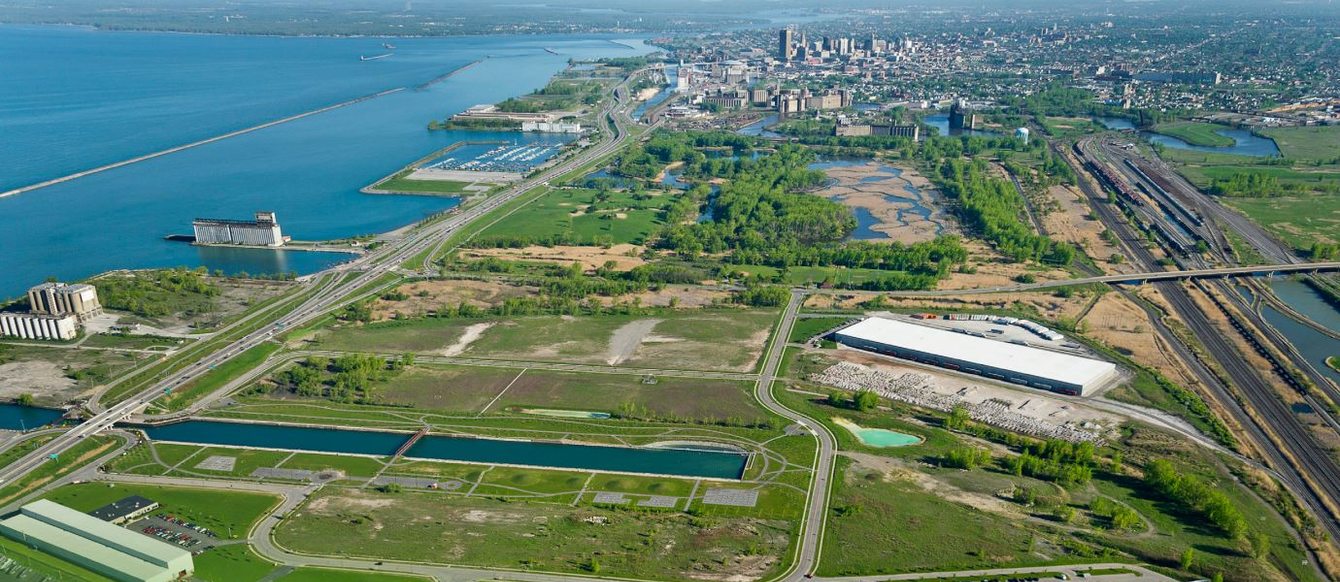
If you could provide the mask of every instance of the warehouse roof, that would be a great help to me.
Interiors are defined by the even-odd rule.
[[[128,516],[144,509],[158,506],[157,502],[138,495],[133,495],[108,504],[88,513],[92,516],[102,520],[111,522]]]
[[[89,562],[100,566],[104,569],[121,573],[130,579],[147,580],[159,575],[164,570],[163,566],[152,564],[136,557],[27,515],[20,514],[5,520],[0,525],[11,538],[37,540],[80,556]]]
[[[1087,387],[1115,372],[1115,365],[1108,362],[983,338],[945,330],[888,319],[871,317],[839,331],[837,335],[886,344],[897,347],[994,368]]]
[[[145,561],[161,565],[165,565],[190,553],[184,549],[109,523],[87,514],[47,500],[39,500],[21,507],[21,515],[55,526],[75,534],[92,542],[103,545]]]

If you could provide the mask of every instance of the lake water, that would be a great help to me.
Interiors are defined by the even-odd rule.
[[[1244,129],[1221,129],[1214,132],[1220,135],[1231,138],[1235,142],[1233,146],[1223,147],[1214,147],[1193,145],[1174,137],[1151,132],[1141,132],[1141,135],[1150,141],[1171,148],[1204,152],[1259,157],[1275,157],[1281,155],[1276,143],[1271,139],[1259,137]]]
[[[901,433],[885,429],[863,427],[846,419],[836,418],[834,422],[848,430],[863,444],[873,447],[882,448],[907,446],[920,443],[922,439],[918,436]]]
[[[743,135],[770,138],[781,137],[781,134],[768,129],[779,122],[779,116],[775,114],[770,114],[756,122],[744,126],[737,130],[738,134]]]
[[[194,217],[245,218],[258,210],[275,210],[286,234],[305,241],[383,232],[456,205],[456,199],[418,196],[370,196],[358,189],[435,150],[459,141],[526,141],[538,138],[517,133],[427,131],[426,124],[479,103],[491,103],[541,87],[569,60],[644,54],[648,48],[635,40],[636,50],[604,36],[507,36],[399,39],[393,57],[363,62],[359,55],[385,53],[378,39],[291,38],[96,31],[74,27],[0,26],[0,53],[25,57],[0,59],[0,190],[10,189],[206,138],[393,88],[407,90],[200,147],[0,200],[0,217],[8,226],[0,231],[0,297],[13,296],[48,276],[77,280],[109,269],[204,265],[229,271],[263,272],[268,268],[311,272],[349,256],[298,252],[267,259],[253,250],[206,250],[161,240],[164,235],[189,232]],[[483,61],[437,83],[428,83],[475,61]]]
[[[747,458],[744,453],[670,448],[642,448],[565,444],[494,439],[451,437],[430,435],[421,439],[405,453],[405,457],[480,463],[496,463],[586,470],[678,475],[682,476],[736,479],[742,475]],[[180,423],[144,429],[147,436],[153,440],[232,446],[387,456],[392,454],[409,438],[408,434],[398,433],[207,421],[188,421]]]
[[[21,406],[14,404],[0,404],[0,429],[17,431],[22,430],[29,430],[49,424],[57,420],[63,415],[63,411],[52,409]]]

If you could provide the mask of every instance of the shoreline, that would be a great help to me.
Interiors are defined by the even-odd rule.
[[[165,34],[196,36],[222,36],[272,38],[375,39],[440,39],[520,36],[525,37],[590,35],[595,36],[621,36],[632,35],[638,37],[663,36],[672,34],[666,31],[643,30],[639,31],[543,32],[513,32],[483,31],[476,33],[467,33],[432,35],[414,34],[379,34],[299,33],[219,32],[183,30],[168,28],[143,28],[119,27],[77,22],[36,22],[0,20],[0,26],[85,29],[91,32]],[[604,39],[634,50],[638,47],[616,42],[611,39]]]

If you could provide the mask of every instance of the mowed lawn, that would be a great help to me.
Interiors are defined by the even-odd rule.
[[[775,572],[788,546],[792,522],[746,518],[699,519],[679,512],[635,512],[547,503],[511,502],[406,491],[395,495],[363,490],[327,489],[315,495],[307,505],[295,511],[275,530],[276,543],[302,553],[530,569],[631,578],[681,580],[690,578],[756,580]]]
[[[1229,127],[1215,124],[1195,122],[1171,122],[1173,123],[1160,124],[1153,129],[1158,133],[1177,138],[1191,145],[1214,147],[1232,147],[1235,142],[1232,138],[1218,134],[1220,130],[1230,129]]]
[[[663,208],[681,193],[677,191],[649,191],[638,194],[620,191],[602,192],[598,190],[574,188],[552,190],[517,212],[481,232],[477,238],[485,240],[496,237],[508,238],[520,236],[538,238],[561,237],[575,243],[585,244],[608,243],[644,243],[652,233],[663,225],[660,216]]]
[[[768,416],[756,403],[750,392],[751,385],[745,382],[671,377],[658,377],[655,384],[646,384],[638,376],[527,371],[507,391],[494,406],[493,410],[498,411],[507,407],[530,408],[549,408],[620,413],[666,419],[699,420],[722,420],[733,418],[749,423],[765,420]]]

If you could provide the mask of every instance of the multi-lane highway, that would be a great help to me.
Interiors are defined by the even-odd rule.
[[[355,274],[348,277],[333,277],[297,307],[278,316],[269,323],[213,352],[206,354],[194,363],[168,375],[152,386],[99,412],[91,418],[0,470],[0,483],[10,482],[34,470],[54,456],[66,451],[88,436],[104,430],[121,421],[173,388],[201,375],[251,348],[271,340],[276,333],[302,324],[340,307],[359,297],[364,288],[419,254],[439,247],[448,238],[470,224],[536,187],[615,151],[631,137],[626,127],[628,102],[626,98],[628,82],[641,73],[634,73],[622,81],[613,92],[613,97],[599,115],[603,141],[477,204],[440,220],[412,230],[401,239],[372,252],[341,268]]]

